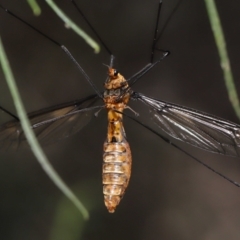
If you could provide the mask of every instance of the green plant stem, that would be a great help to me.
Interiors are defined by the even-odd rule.
[[[94,49],[95,53],[99,53],[100,49],[100,46],[88,35],[75,24],[61,9],[59,9],[57,5],[51,0],[45,0],[48,4],[59,17],[63,20],[66,25],[72,29],[80,36],[85,40],[87,44],[88,44]]]
[[[223,31],[218,13],[215,2],[214,0],[205,0],[205,2],[209,18],[215,41],[218,51],[220,59],[220,63],[224,76],[225,83],[228,93],[229,99],[233,107],[235,112],[239,119],[240,119],[240,106],[238,96],[234,82],[229,59],[226,46],[226,42],[225,40]]]
[[[36,0],[27,0],[28,3],[32,9],[35,16],[39,16],[41,13],[41,9]]]
[[[67,186],[53,168],[47,159],[36,138],[31,126],[18,91],[14,78],[13,74],[10,67],[2,42],[0,37],[0,62],[9,88],[12,95],[13,99],[22,128],[25,134],[27,140],[36,158],[46,173],[59,189],[73,202],[83,215],[84,219],[88,219],[89,215],[87,210],[79,200]]]

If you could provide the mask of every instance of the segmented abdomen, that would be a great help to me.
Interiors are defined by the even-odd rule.
[[[104,145],[103,166],[103,187],[104,201],[107,208],[110,213],[114,212],[116,208],[124,194],[129,182],[131,171],[132,160],[130,148],[127,141],[124,137],[121,142],[109,142],[105,141]]]

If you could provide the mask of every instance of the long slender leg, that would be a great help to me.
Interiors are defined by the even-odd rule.
[[[160,15],[162,4],[162,0],[160,0],[159,3],[157,15],[156,25],[155,28],[153,41],[152,45],[151,58],[150,62],[153,63],[155,50],[156,45],[158,38],[158,33],[159,29],[158,31],[159,21]]]
[[[60,47],[65,53],[73,62],[77,67],[80,72],[81,72],[85,79],[90,85],[99,97],[102,98],[102,95],[93,82],[74,57],[71,53],[66,47],[55,40],[39,30],[21,18],[12,12],[8,9],[7,9],[0,4],[0,8],[4,10],[4,11],[12,16],[26,25],[38,33],[52,42],[56,45]]]
[[[100,35],[92,25],[83,12],[80,8],[76,3],[75,0],[71,0],[72,3],[77,10],[83,18],[90,28],[94,33],[102,45],[109,54],[110,55],[112,55],[112,53],[108,46],[106,44],[102,39]]]

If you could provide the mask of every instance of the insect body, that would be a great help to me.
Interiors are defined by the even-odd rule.
[[[124,194],[129,182],[131,172],[131,168],[132,160],[130,148],[128,143],[126,139],[126,136],[122,121],[124,116],[121,114],[126,107],[130,97],[129,87],[127,82],[124,77],[120,74],[113,68],[109,68],[109,77],[105,84],[104,100],[108,114],[108,131],[107,138],[104,144],[103,165],[103,191],[105,204],[109,212],[113,213],[116,207],[119,203]]]

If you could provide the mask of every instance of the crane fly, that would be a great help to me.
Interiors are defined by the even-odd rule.
[[[62,45],[47,36],[48,39],[61,47],[62,49],[78,68],[95,91],[97,93],[88,97],[78,100],[55,106],[29,114],[29,119],[38,139],[47,143],[70,136],[83,128],[88,122],[94,111],[98,111],[104,108],[107,110],[108,123],[107,134],[103,149],[103,191],[105,204],[109,212],[113,213],[123,196],[128,185],[131,173],[132,160],[130,147],[127,141],[126,135],[123,124],[124,109],[129,108],[128,104],[130,99],[137,100],[148,107],[150,111],[149,115],[158,127],[158,129],[154,130],[137,119],[139,118],[128,116],[128,117],[159,136],[165,141],[171,142],[160,134],[163,131],[173,138],[184,142],[201,149],[215,153],[236,157],[240,157],[240,125],[231,122],[208,114],[185,107],[149,97],[143,94],[133,91],[131,87],[134,83],[166,57],[170,53],[167,51],[163,51],[162,57],[153,62],[156,42],[158,38],[158,27],[159,15],[162,4],[160,0],[157,20],[152,48],[151,62],[129,79],[127,79],[113,67],[113,57],[110,51],[95,31],[95,33],[98,38],[105,48],[111,55],[110,65],[108,67],[108,76],[105,82],[103,93],[98,90],[88,76],[65,46]],[[1,146],[17,148],[20,143],[25,141],[25,137],[18,118],[3,108],[1,109],[15,118],[15,119],[0,126],[0,138]],[[175,147],[181,150],[213,171],[238,186],[239,185],[208,166],[193,156],[187,153],[176,145],[171,143]],[[0,5],[2,9],[19,19],[16,15]],[[40,32],[31,25],[27,25],[45,37],[46,35]],[[102,101],[102,105],[95,105],[98,100]],[[27,24],[24,20],[19,20]]]

